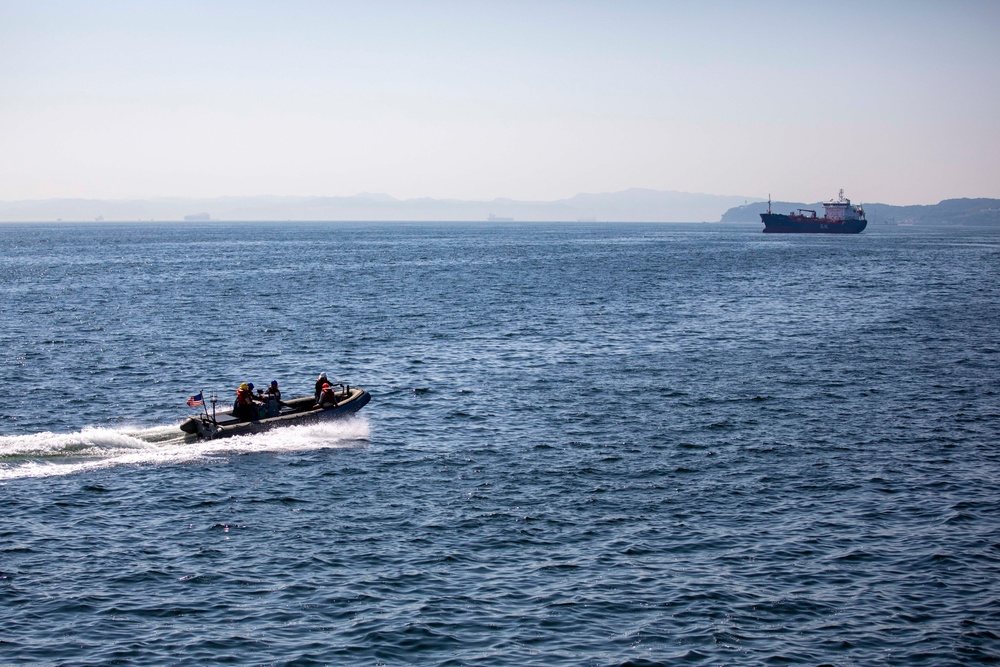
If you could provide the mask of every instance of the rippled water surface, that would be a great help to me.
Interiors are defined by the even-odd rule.
[[[753,226],[681,225],[375,224],[0,225],[0,352],[6,387],[0,418],[0,664],[289,664],[567,665],[974,664],[1000,661],[1000,231],[875,228],[853,237],[770,236]],[[371,391],[373,400],[356,418],[204,444],[181,439],[186,397],[202,389],[228,403],[238,382],[279,380],[286,395],[308,394],[319,370]]]

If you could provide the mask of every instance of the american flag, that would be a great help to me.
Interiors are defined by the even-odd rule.
[[[201,391],[196,395],[192,396],[187,399],[187,405],[191,407],[197,407],[203,405],[204,401]]]

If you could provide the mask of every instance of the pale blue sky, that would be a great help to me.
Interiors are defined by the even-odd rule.
[[[843,186],[854,200],[906,204],[969,196],[1000,196],[1000,3],[995,0],[936,2],[424,2],[77,2],[0,0],[0,199],[257,195],[346,195],[380,191],[398,197],[551,199],[637,187],[806,201],[829,199]]]

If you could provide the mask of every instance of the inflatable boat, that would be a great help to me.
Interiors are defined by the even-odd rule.
[[[313,396],[301,397],[281,402],[269,412],[263,406],[259,408],[258,419],[250,419],[234,416],[231,411],[208,414],[207,407],[204,414],[190,416],[180,425],[180,429],[188,434],[197,435],[199,439],[212,439],[258,433],[279,427],[349,416],[361,409],[370,401],[370,394],[363,389],[347,385],[339,384],[332,402],[326,402],[321,406],[317,405]]]

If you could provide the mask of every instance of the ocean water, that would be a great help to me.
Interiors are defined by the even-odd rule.
[[[757,225],[153,223],[147,224],[0,225],[0,360],[5,375],[0,428],[0,664],[727,665],[944,665],[1000,663],[1000,230],[875,227],[851,237],[762,235]],[[202,390],[228,405],[238,382],[278,380],[286,396],[308,394],[318,371],[372,391],[372,402],[354,418],[213,443],[185,442],[176,426],[191,412],[185,398]]]

